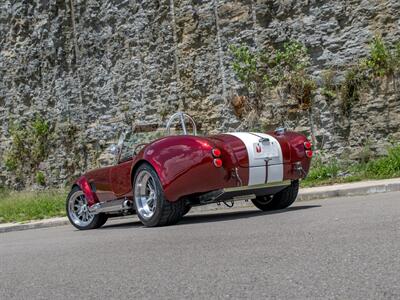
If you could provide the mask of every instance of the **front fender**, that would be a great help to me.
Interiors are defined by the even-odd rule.
[[[76,180],[75,185],[76,185],[81,189],[85,196],[88,202],[88,205],[91,206],[94,204],[99,202],[99,200],[97,196],[92,190],[90,185],[86,177],[82,176]]]

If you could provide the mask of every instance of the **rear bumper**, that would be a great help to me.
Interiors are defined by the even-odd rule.
[[[290,186],[291,182],[289,179],[288,181],[284,181],[264,184],[248,186],[243,186],[227,188],[212,191],[202,195],[198,199],[201,204],[206,204],[227,201],[233,201],[248,200],[253,199],[259,196],[272,195],[277,193],[289,186]]]

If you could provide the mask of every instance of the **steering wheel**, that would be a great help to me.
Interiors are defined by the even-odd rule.
[[[181,112],[176,112],[178,113],[173,114],[168,121],[166,127],[167,134],[170,135],[170,129],[173,122],[177,119],[179,119],[181,123],[182,128],[185,136],[186,134],[187,136],[187,129],[185,123],[185,119],[186,119],[192,124],[193,130],[193,135],[197,135],[197,129],[196,124],[192,117],[189,115],[185,113]]]

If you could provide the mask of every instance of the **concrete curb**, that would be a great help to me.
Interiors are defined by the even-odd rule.
[[[400,178],[396,178],[394,179],[369,181],[365,181],[352,183],[318,187],[301,189],[297,201],[306,201],[329,198],[349,196],[369,195],[370,194],[392,192],[400,191]],[[56,218],[25,223],[12,223],[0,224],[0,233],[33,229],[60,226],[70,224],[66,217],[61,218]],[[190,211],[192,213],[226,209],[226,205],[209,204],[211,205],[195,207]],[[253,207],[252,203],[249,201],[240,201],[235,203],[235,207]]]
[[[65,217],[61,217],[59,218],[55,218],[37,221],[34,221],[26,223],[10,223],[0,224],[0,233],[15,231],[19,231],[31,229],[44,228],[59,226],[65,225],[69,224],[69,220]]]

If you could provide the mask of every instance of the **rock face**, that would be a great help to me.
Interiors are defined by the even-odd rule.
[[[237,1],[215,0],[139,0],[85,0],[13,1],[3,0],[0,6],[0,185],[31,184],[32,176],[19,178],[6,168],[3,158],[11,143],[9,129],[12,123],[17,120],[23,124],[38,114],[54,126],[47,156],[41,165],[48,185],[64,184],[85,170],[99,165],[99,159],[109,144],[116,141],[118,134],[134,122],[165,123],[166,116],[180,109],[194,116],[206,132],[244,130],[251,126],[273,127],[282,125],[314,135],[320,149],[334,157],[356,159],[366,146],[376,153],[382,153],[389,142],[400,138],[400,95],[392,81],[383,82],[363,93],[360,101],[354,105],[348,117],[343,115],[336,100],[330,101],[318,93],[309,112],[288,112],[288,102],[281,97],[273,96],[265,100],[265,109],[260,115],[242,119],[236,115],[231,99],[243,95],[243,87],[236,79],[230,65],[229,44],[246,43],[257,49],[269,44],[279,46],[289,39],[295,39],[304,43],[310,51],[313,74],[318,82],[322,70],[334,67],[343,70],[368,52],[368,43],[374,35],[379,34],[390,44],[400,39],[400,2],[396,0],[317,1],[313,0],[290,1],[250,0]]]

